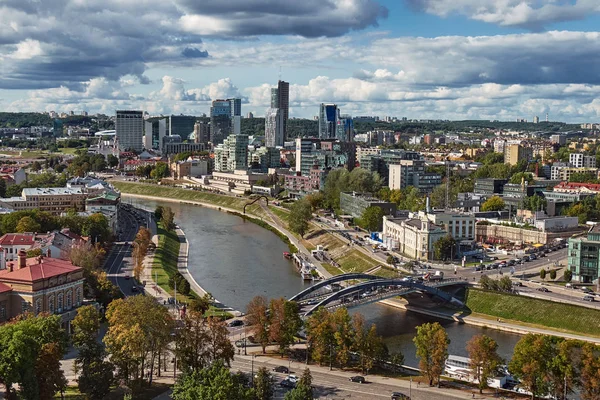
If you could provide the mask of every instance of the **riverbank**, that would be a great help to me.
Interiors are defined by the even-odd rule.
[[[517,321],[499,319],[491,316],[471,314],[467,315],[459,311],[444,309],[433,310],[409,305],[405,300],[393,299],[386,299],[378,303],[391,307],[429,316],[436,318],[448,320],[485,329],[492,329],[500,331],[522,335],[531,333],[538,334],[561,337],[568,339],[578,340],[592,343],[600,345],[600,338],[581,335],[537,327],[529,326],[525,324],[521,324]]]

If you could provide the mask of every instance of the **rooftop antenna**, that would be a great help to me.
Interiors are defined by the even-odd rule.
[[[280,64],[279,69],[279,75],[278,79],[281,80],[282,76],[282,68]]]

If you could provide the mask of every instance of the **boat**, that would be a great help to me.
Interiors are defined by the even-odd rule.
[[[470,365],[471,361],[470,359],[471,358],[453,355],[449,355],[449,356],[445,363],[445,371],[446,375],[462,380],[474,383],[478,383],[477,379],[472,374]],[[492,388],[499,388],[512,387],[518,381],[509,374],[507,368],[504,366],[499,366],[497,376],[493,377],[488,380],[488,386]]]
[[[292,257],[291,253],[287,252],[283,252],[283,254],[284,258],[289,259],[293,258]]]

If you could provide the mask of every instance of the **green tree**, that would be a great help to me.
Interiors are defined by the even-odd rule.
[[[514,184],[521,184],[523,180],[528,182],[532,182],[533,180],[533,174],[529,172],[518,172],[511,176],[509,183]]]
[[[350,361],[352,351],[354,342],[354,335],[351,316],[349,314],[346,308],[342,307],[335,310],[331,317],[332,326],[335,351],[335,359],[340,367],[341,368],[345,368]]]
[[[67,381],[61,368],[60,362],[64,353],[64,349],[56,342],[43,344],[39,352],[36,360],[35,369],[35,373],[37,380],[39,399],[44,400],[52,400],[57,392],[63,393],[67,386]]]
[[[295,337],[302,326],[302,320],[299,315],[299,307],[297,303],[288,301],[283,298],[271,300],[269,308],[269,337],[270,341],[279,345],[279,351],[282,356],[288,351],[290,346],[295,342]]]
[[[537,195],[526,197],[524,207],[525,205],[525,209],[532,211],[538,211],[546,209],[547,201],[542,197],[536,194]]]
[[[563,273],[563,280],[566,282],[571,282],[572,278],[572,273],[569,269],[565,269],[565,271]]]
[[[153,179],[161,179],[167,177],[169,174],[169,169],[167,164],[163,162],[158,162],[152,170],[149,176]]]
[[[544,280],[545,280],[546,276],[546,271],[543,267],[540,271],[540,278]]]
[[[393,369],[395,372],[399,372],[401,368],[404,363],[405,359],[404,355],[400,352],[395,352],[390,355],[389,360],[390,364],[391,364]]]
[[[154,214],[156,220],[160,221],[162,218],[164,210],[164,207],[160,205],[156,207]]]
[[[41,228],[41,225],[35,221],[32,217],[26,216],[22,218],[21,218],[18,223],[16,227],[16,231],[20,233],[29,232],[40,232]]]
[[[359,225],[363,228],[371,232],[381,231],[382,228],[384,212],[380,207],[367,207],[364,211],[359,221]]]
[[[318,193],[312,193],[305,196],[304,199],[306,199],[311,206],[312,210],[316,210],[321,209],[324,203],[324,197],[322,193],[320,192],[316,192]]]
[[[499,281],[498,284],[498,288],[500,291],[511,292],[513,288],[512,287],[512,283],[511,279],[507,276],[503,276]]]
[[[450,341],[444,328],[437,322],[433,323],[426,323],[417,327],[417,333],[413,340],[415,344],[417,357],[419,357],[419,367],[422,373],[426,376],[429,381],[429,385],[432,386],[436,380],[439,387],[440,377],[444,370],[445,362],[448,356],[448,346]]]
[[[387,264],[392,265],[394,262],[394,256],[390,255],[388,257],[387,255],[386,262]]]
[[[495,377],[497,369],[501,361],[500,357],[497,352],[498,345],[493,339],[485,335],[475,335],[467,343],[467,350],[469,354],[470,362],[470,367],[473,377],[479,382],[478,385],[480,393],[482,393],[483,389],[487,388],[489,379]]]
[[[246,388],[242,376],[235,374],[231,374],[228,368],[221,362],[218,361],[206,368],[181,375],[177,380],[173,388],[172,398],[175,400],[228,400],[232,399],[241,400],[255,400],[255,390]]]
[[[349,173],[347,169],[343,168],[335,169],[329,172],[325,181],[323,192],[325,199],[325,205],[331,209],[336,211],[340,210],[340,195],[341,191],[348,190],[349,184]]]
[[[480,279],[479,283],[482,288],[482,289],[487,290],[494,290],[494,291],[499,289],[497,280],[491,279],[488,275],[483,275]]]
[[[32,171],[37,172],[41,170],[42,168],[42,167],[39,161],[34,161],[30,167]]]
[[[551,280],[555,280],[557,276],[557,273],[555,269],[551,269],[549,275]]]
[[[449,234],[444,237],[437,240],[433,245],[434,249],[434,254],[437,259],[445,261],[449,259],[452,259],[455,253],[456,240]]]
[[[110,153],[107,157],[107,162],[109,167],[113,168],[117,167],[119,164],[119,159],[115,156],[111,154]]]
[[[272,376],[268,370],[264,367],[260,367],[254,380],[254,387],[256,394],[256,400],[269,400],[273,398],[275,392],[274,381]]]
[[[499,211],[504,209],[505,205],[505,203],[503,199],[498,196],[492,196],[482,204],[481,209],[483,211]]]
[[[298,234],[299,234],[302,238],[307,231],[309,226],[308,223],[312,217],[312,210],[311,206],[309,202],[303,199],[301,199],[292,204],[290,211],[289,220],[289,227],[291,231]]]
[[[162,214],[161,223],[162,224],[164,229],[168,231],[170,231],[175,229],[174,218],[174,214],[173,210],[169,207],[164,207],[163,210]]]
[[[296,387],[292,390],[287,393],[284,398],[286,400],[311,400],[314,398],[312,386],[312,377],[309,369],[307,367],[303,373]]]
[[[321,365],[325,362],[330,360],[330,357],[335,341],[331,312],[324,308],[319,308],[305,321],[307,337],[309,352],[312,358]]]
[[[83,226],[82,233],[86,236],[90,237],[93,243],[102,243],[106,242],[110,239],[111,235],[111,231],[107,219],[103,214],[99,213],[94,213],[87,218]]]
[[[512,359],[509,364],[510,371],[520,380],[522,385],[532,394],[532,400],[537,396],[542,396],[548,393],[549,389],[548,374],[549,367],[548,363],[552,358],[552,347],[551,338],[547,336],[531,334],[527,334],[521,338],[514,348],[514,353]]]
[[[6,198],[6,193],[7,189],[6,182],[4,179],[0,179],[0,197],[4,198],[5,196]]]

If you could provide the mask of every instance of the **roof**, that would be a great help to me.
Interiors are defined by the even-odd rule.
[[[11,272],[7,270],[0,271],[0,280],[4,281],[13,280],[27,282],[34,282],[40,280],[81,270],[81,268],[73,265],[71,262],[55,258],[42,257],[44,258],[35,257],[33,258],[27,258],[27,267],[20,269],[16,269]],[[14,261],[15,269],[18,262],[18,260]]]
[[[7,292],[12,291],[12,288],[9,286],[0,282],[0,293],[4,293]]]
[[[0,237],[0,246],[28,245],[32,246],[35,242],[35,235],[32,233],[9,233]]]
[[[570,189],[574,190],[581,189],[586,189],[600,192],[600,184],[585,183],[567,182],[562,182],[553,188],[558,189]]]
[[[93,198],[88,198],[87,201],[88,203],[91,202],[99,200],[103,200],[116,201],[120,198],[119,194],[112,192],[105,192]]]
[[[79,194],[83,194],[81,188],[75,188],[62,187],[58,188],[23,188],[23,196],[46,195],[64,195]]]

